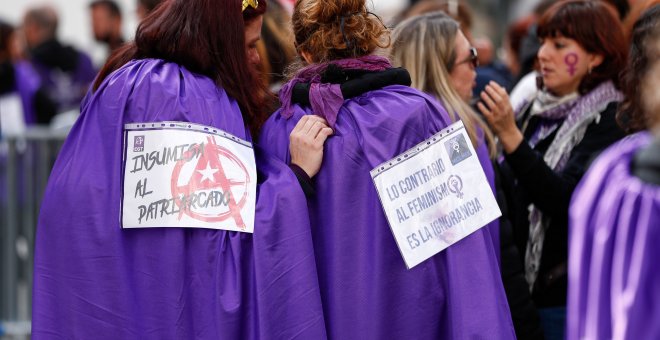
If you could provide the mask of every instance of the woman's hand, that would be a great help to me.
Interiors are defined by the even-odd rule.
[[[310,178],[317,174],[322,163],[324,143],[329,136],[333,134],[333,130],[329,128],[327,123],[323,118],[313,115],[304,115],[296,125],[290,135],[290,143],[289,147],[291,156],[291,163],[296,165],[305,171]]]
[[[506,153],[511,153],[516,150],[523,140],[523,136],[516,124],[513,110],[506,90],[496,83],[491,81],[480,95],[481,99],[477,106],[488,122],[492,130],[498,137]]]

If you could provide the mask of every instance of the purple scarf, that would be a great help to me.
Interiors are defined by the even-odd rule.
[[[336,65],[344,69],[359,69],[373,71],[382,71],[392,67],[390,61],[386,58],[378,56],[369,55],[353,59],[342,59],[320,64],[313,64],[300,70],[295,77],[283,86],[279,93],[280,100],[282,104],[280,115],[287,119],[291,117],[294,111],[291,103],[292,92],[296,84],[309,82],[311,83],[309,97],[312,109],[315,114],[324,118],[333,129],[336,122],[338,112],[344,101],[339,84],[327,84],[321,83],[321,75],[330,64]]]
[[[542,118],[539,125],[530,138],[529,141],[530,146],[535,147],[538,142],[545,139],[555,131],[561,124],[578,102],[580,97],[575,93],[561,97],[557,97],[545,91],[539,91],[535,99],[531,104],[531,116],[538,116]]]
[[[529,141],[532,146],[552,133],[552,131],[557,130],[557,134],[543,156],[545,163],[556,172],[563,170],[574,148],[582,141],[589,125],[600,120],[600,115],[610,103],[622,101],[623,96],[614,86],[610,80],[601,84],[588,93],[575,100],[570,100],[558,105],[553,108],[536,114],[544,118],[544,123],[535,131]],[[543,215],[540,209],[533,204],[529,206],[530,235],[528,241],[525,257],[526,278],[531,290],[537,277],[541,259],[545,230],[550,225],[549,217]]]

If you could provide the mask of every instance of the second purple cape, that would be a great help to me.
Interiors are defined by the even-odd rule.
[[[410,270],[406,266],[394,240],[369,173],[376,166],[426,139],[450,124],[447,113],[434,99],[411,88],[402,86],[391,86],[344,101],[337,117],[334,135],[326,142],[322,167],[314,179],[317,193],[308,203],[328,337],[335,339],[511,339],[515,337],[492,240],[487,227],[483,228]],[[260,142],[267,150],[283,160],[288,160],[288,137],[297,121],[304,115],[314,112],[294,105],[294,115],[286,120],[277,111],[265,125]],[[291,216],[307,213],[296,210]]]

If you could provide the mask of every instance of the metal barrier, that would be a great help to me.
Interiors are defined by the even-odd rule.
[[[0,336],[26,336],[30,329],[33,271],[33,263],[35,232],[40,205],[49,175],[57,155],[66,136],[66,132],[52,130],[45,128],[31,128],[21,135],[6,137],[0,141],[0,291]]]

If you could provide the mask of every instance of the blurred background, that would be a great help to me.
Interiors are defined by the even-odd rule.
[[[73,45],[89,53],[97,67],[102,65],[107,54],[107,46],[95,41],[92,29],[92,22],[89,8],[90,0],[53,0],[49,1],[39,0],[6,0],[0,7],[0,19],[16,27],[21,25],[26,11],[34,6],[48,5],[53,7],[57,12],[59,16],[58,38],[62,41]],[[127,38],[131,37],[137,26],[138,21],[137,14],[137,0],[115,0],[122,13],[122,35]]]
[[[0,9],[0,339],[28,339],[30,332],[33,246],[40,201],[52,166],[68,131],[74,123],[79,114],[81,100],[112,49],[131,39],[141,17],[157,4],[158,0],[117,0],[113,1],[67,0],[3,0]],[[433,0],[368,0],[372,8],[391,27],[404,17],[425,11],[424,5],[441,5],[472,32],[471,41],[479,50],[481,65],[501,67],[510,79],[515,79],[520,72],[513,65],[520,55],[520,41],[512,42],[513,37],[521,41],[532,20],[528,18],[539,1],[533,0]],[[282,70],[293,56],[280,51],[292,51],[293,42],[275,34],[278,25],[286,30],[286,19],[292,6],[293,0],[269,0],[269,13],[276,16],[278,8],[282,13],[272,26],[267,20],[264,25],[264,44],[262,60],[266,59],[271,88],[276,92],[282,80]],[[518,36],[512,36],[509,29],[513,22],[526,22]],[[464,7],[472,12],[467,21],[463,15]]]

